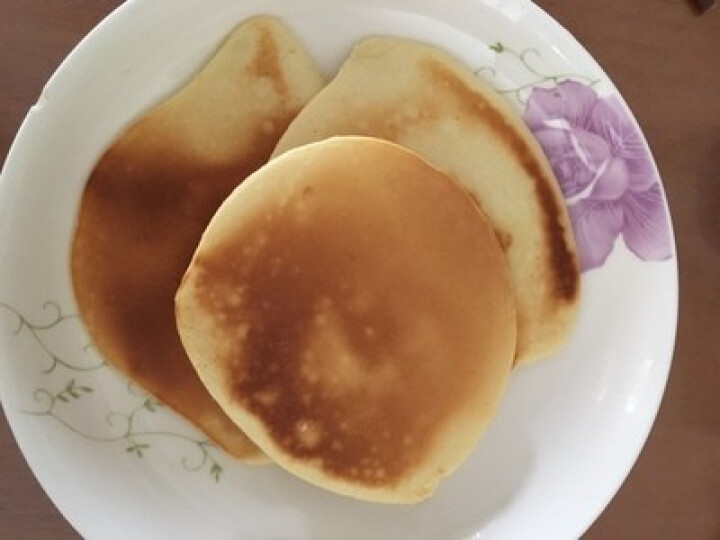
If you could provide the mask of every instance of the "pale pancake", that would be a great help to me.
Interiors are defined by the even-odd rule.
[[[473,449],[496,409],[512,366],[516,334],[516,316],[506,260],[492,228],[473,201],[457,183],[403,147],[373,138],[343,137],[312,144],[284,154],[251,176],[225,201],[207,229],[175,299],[179,332],[190,358],[207,387],[226,412],[277,464],[307,481],[340,494],[377,502],[412,503],[428,497],[442,478],[456,469]]]
[[[296,37],[280,23],[266,16],[248,20],[233,31],[217,52],[187,85],[130,126],[104,154],[92,172],[84,192],[72,250],[72,280],[80,312],[95,345],[109,362],[205,431],[215,441],[233,455],[253,462],[265,457],[225,415],[204,388],[188,360],[176,332],[173,297],[203,231],[216,209],[239,182],[265,162],[288,123],[324,83],[316,67]]]
[[[526,362],[555,353],[566,341],[574,325],[579,301],[579,270],[571,226],[563,198],[551,169],[539,146],[516,112],[493,90],[468,69],[446,53],[431,46],[399,38],[380,37],[366,40],[356,46],[334,80],[309,103],[284,134],[274,153],[278,155],[291,148],[334,135],[369,135],[394,141],[412,150],[456,179],[469,190],[491,221],[509,259],[518,312],[518,339],[517,362]]]

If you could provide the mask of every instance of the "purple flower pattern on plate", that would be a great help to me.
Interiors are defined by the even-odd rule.
[[[564,81],[551,88],[533,87],[525,111],[525,120],[543,148],[552,166],[566,200],[578,247],[582,270],[586,271],[602,266],[620,236],[630,251],[643,260],[659,261],[671,258],[673,251],[662,191],[651,157],[639,131],[619,100],[614,96],[600,97],[593,88],[574,81]]]

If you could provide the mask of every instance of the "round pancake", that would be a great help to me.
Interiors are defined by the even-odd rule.
[[[339,137],[290,151],[253,174],[225,201],[208,226],[176,297],[176,314],[180,337],[201,379],[224,410],[268,456],[291,473],[333,492],[371,501],[409,504],[428,497],[442,478],[457,468],[473,449],[492,416],[505,387],[515,351],[516,315],[505,257],[490,225],[463,188],[410,151],[382,140],[360,137]]]
[[[280,22],[268,17],[254,17],[237,27],[203,68],[185,86],[141,117],[114,141],[93,169],[83,194],[72,249],[72,281],[79,309],[92,340],[108,362],[195,424],[229,453],[250,463],[268,460],[221,410],[199,380],[182,347],[175,324],[174,295],[205,227],[221,203],[246,176],[264,164],[284,129],[301,108],[322,86],[322,79],[314,63],[296,37]]]
[[[336,76],[301,112],[285,132],[274,152],[276,156],[289,149],[336,135],[360,135],[384,138],[406,147],[454,178],[470,192],[491,222],[508,258],[518,314],[518,340],[516,363],[527,363],[555,353],[566,343],[575,325],[580,297],[580,273],[571,225],[563,197],[550,166],[534,136],[506,100],[468,68],[444,51],[434,46],[402,38],[388,36],[369,38],[356,45]]]

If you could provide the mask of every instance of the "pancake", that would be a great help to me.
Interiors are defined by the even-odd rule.
[[[371,138],[342,136],[299,148],[275,159],[247,179],[222,205],[204,234],[175,299],[179,333],[198,374],[223,409],[277,465],[309,482],[342,495],[384,503],[414,503],[429,496],[443,477],[455,470],[473,449],[496,409],[511,369],[515,347],[516,317],[506,259],[491,227],[471,198],[456,182],[399,145]]]
[[[71,254],[73,288],[82,318],[99,352],[114,366],[192,422],[229,453],[250,462],[266,459],[214,402],[198,378],[183,349],[175,326],[174,295],[205,227],[220,204],[246,176],[264,164],[288,123],[323,84],[318,70],[296,37],[278,21],[262,16],[247,21],[234,30],[211,59],[187,85],[132,124],[106,151],[91,173],[83,194]]]
[[[400,38],[378,37],[357,44],[334,80],[309,103],[292,123],[273,152],[278,155],[291,148],[336,135],[363,135],[384,138],[409,148],[460,182],[472,195],[491,221],[508,257],[518,312],[518,336],[517,363],[524,363],[553,354],[565,343],[574,325],[579,301],[579,269],[571,226],[563,198],[551,169],[539,146],[516,112],[493,90],[468,69],[445,52],[431,46]]]

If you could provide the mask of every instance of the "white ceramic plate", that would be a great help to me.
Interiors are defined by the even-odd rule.
[[[361,3],[350,0],[134,0],[126,3],[89,35],[58,70],[27,117],[3,169],[0,196],[0,389],[7,417],[28,462],[53,501],[82,535],[92,538],[569,538],[579,536],[604,508],[631,468],[652,425],[668,374],[676,327],[677,279],[672,233],[657,173],[641,134],[609,79],[581,46],[547,15],[527,0],[373,0]],[[433,42],[451,51],[494,85],[522,112],[546,148],[567,196],[584,263],[582,308],[575,336],[561,355],[516,371],[497,419],[470,459],[426,502],[414,507],[379,506],[336,497],[294,479],[275,467],[253,468],[237,464],[206,442],[201,434],[116,374],[93,350],[77,316],[68,276],[68,252],[74,218],[85,179],[100,154],[125,125],[189,78],[236,23],[255,13],[277,14],[299,34],[328,75],[332,75],[354,42],[367,34],[393,34]]]

